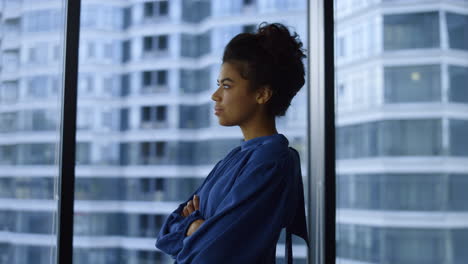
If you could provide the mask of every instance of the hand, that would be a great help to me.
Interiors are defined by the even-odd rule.
[[[187,231],[186,237],[187,236],[188,236],[192,235],[195,231],[197,231],[199,227],[203,224],[205,220],[201,219],[199,219],[197,220],[192,222]]]
[[[201,209],[199,207],[199,197],[196,195],[195,194],[193,200],[190,200],[184,208],[181,213],[182,216],[186,217],[192,213],[193,211]]]

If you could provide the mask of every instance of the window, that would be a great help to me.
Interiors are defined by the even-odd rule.
[[[181,69],[179,72],[180,84],[180,88],[182,93],[192,94],[208,90],[210,86],[209,82],[210,78],[210,67],[205,67],[205,68],[193,70],[191,69]]]
[[[145,106],[141,108],[141,128],[167,128],[168,125],[167,120],[167,106]]]
[[[168,37],[167,35],[163,35],[158,37],[158,49],[161,50],[166,50],[167,48]]]
[[[158,85],[166,85],[167,81],[167,71],[163,70],[159,70],[158,72],[157,70],[157,81]]]
[[[428,12],[426,13],[418,13],[389,15],[385,15],[383,19],[384,23],[384,50],[388,51],[406,49],[436,48],[440,47],[439,26],[439,12]]]
[[[154,2],[145,2],[144,5],[144,16],[147,17],[152,17],[154,14]]]
[[[209,118],[211,109],[210,104],[205,104],[201,105],[179,105],[179,128],[184,129],[189,129],[204,128],[209,127]]]
[[[450,135],[450,156],[468,156],[468,148],[466,147],[468,144],[468,121],[460,119],[449,119]]]
[[[153,48],[153,37],[144,37],[143,44],[143,50],[146,51],[151,51]]]
[[[126,29],[130,27],[132,23],[132,11],[131,7],[127,7],[123,9],[123,21],[122,26],[123,24],[123,29]]]
[[[446,14],[448,34],[449,40],[449,46],[451,49],[468,50],[468,15],[464,15],[453,13],[447,12]]]
[[[2,69],[3,69],[8,72],[13,72],[17,71],[19,64],[19,53],[17,50],[14,50],[10,51],[4,51],[3,53],[2,60]]]
[[[27,96],[30,98],[45,98],[49,96],[49,80],[48,76],[40,75],[41,76],[36,76],[28,78],[27,83]]]
[[[96,45],[95,42],[89,41],[87,44],[87,57],[90,58],[95,58],[96,55],[95,52]]]
[[[157,16],[161,17],[166,16],[168,15],[169,9],[169,1],[165,0],[160,1],[144,2],[144,17],[147,18],[151,18]]]
[[[167,70],[159,70],[155,71],[143,71],[142,76],[143,92],[152,92],[163,91],[167,91]]]
[[[131,60],[131,44],[130,40],[126,40],[122,42],[122,52],[121,59],[122,57],[122,62],[125,63]]]
[[[161,142],[157,141],[159,142],[142,142],[141,145],[141,149],[140,156],[141,154],[141,159],[140,159],[143,165],[155,165],[161,162],[162,160],[163,159],[167,157],[166,150],[167,146],[167,142]]]
[[[441,69],[440,65],[418,65],[414,66],[400,66],[384,67],[384,76],[385,80],[384,91],[385,102],[390,103],[421,102],[428,102],[441,101]]]
[[[2,104],[15,103],[18,99],[18,81],[9,81],[7,82],[3,82],[3,83],[0,87],[0,104]]]
[[[212,3],[209,1],[197,1],[183,0],[182,2],[181,0],[182,10],[182,21],[184,22],[199,23],[205,19],[212,15]],[[231,3],[228,1],[222,1],[224,2],[219,2],[222,3]],[[224,14],[226,14],[225,11]]]
[[[339,186],[340,190],[338,208],[373,210],[404,211],[436,211],[445,210],[449,205],[445,198],[447,194],[446,176],[439,173],[386,173],[384,174],[381,173],[377,174],[353,174],[338,175]]]
[[[357,28],[359,29],[354,30],[352,36],[352,52],[353,56],[358,57],[362,56],[363,50],[364,49],[363,32],[362,28]]]
[[[5,132],[14,132],[18,130],[18,113],[16,112],[0,112],[0,133]]]
[[[159,36],[147,36],[143,38],[143,51],[146,52],[166,51],[168,47],[168,36],[166,35],[161,35]]]
[[[165,0],[157,2],[159,3],[159,15],[162,16],[167,15],[168,13],[169,5],[169,1]]]
[[[467,87],[468,79],[468,67],[450,65],[448,66],[449,82],[449,99],[451,102],[464,103],[468,103],[468,85]]]
[[[87,96],[92,95],[94,88],[94,78],[92,74],[78,74],[80,75],[78,79],[78,96]]]
[[[411,120],[386,120],[361,124],[357,124],[341,126],[337,132],[336,145],[337,143],[337,159],[354,159],[366,157],[387,156],[429,156],[440,155],[442,152],[442,127],[440,119],[413,119]],[[424,130],[427,133],[419,133]]]
[[[242,32],[247,33],[255,33],[256,29],[256,25],[255,24],[251,24],[249,25],[244,25],[242,31]]]
[[[346,46],[345,37],[339,37],[337,42],[338,54],[339,57],[345,57],[346,55]]]
[[[130,94],[131,88],[131,80],[130,82],[131,77],[130,74],[122,74],[120,78],[120,89],[121,87],[120,95],[123,96],[127,96]]]
[[[104,46],[104,58],[111,60],[113,60],[114,54],[113,56],[114,51],[114,47],[113,43],[105,43]]]
[[[190,34],[181,34],[181,41],[180,52],[181,56],[185,57],[189,57],[193,58],[198,57],[205,55],[209,53],[211,49],[211,35],[210,30],[206,32],[198,35]]]

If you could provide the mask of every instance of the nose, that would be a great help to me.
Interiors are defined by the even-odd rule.
[[[219,96],[217,95],[219,88],[218,87],[212,95],[211,98],[213,101],[219,101]],[[215,98],[216,97],[218,98]]]

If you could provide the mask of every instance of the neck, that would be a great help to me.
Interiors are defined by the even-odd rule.
[[[256,119],[252,119],[246,124],[240,125],[244,138],[245,141],[258,137],[265,136],[273,135],[274,134],[278,134],[275,123],[275,118],[266,118],[262,119],[258,118]]]

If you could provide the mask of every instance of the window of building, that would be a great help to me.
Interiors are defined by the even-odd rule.
[[[96,47],[96,43],[92,41],[89,41],[87,44],[87,58],[95,58],[96,56],[96,50],[95,52]]]
[[[144,16],[146,17],[150,17],[154,16],[154,9],[155,3],[153,2],[145,2],[144,5]]]
[[[449,40],[449,47],[452,49],[468,50],[468,15],[464,15],[447,12],[446,14],[447,24],[447,28]]]
[[[466,202],[468,199],[468,192],[465,190],[468,190],[468,174],[451,174],[449,178],[448,195],[448,210],[463,211],[468,211],[468,203]]]
[[[49,96],[49,80],[48,76],[42,75],[38,75],[40,76],[34,76],[27,79],[27,96],[31,98],[45,98]]]
[[[0,86],[0,103],[2,104],[15,103],[18,99],[18,81],[6,81],[8,82],[3,82]]]
[[[193,70],[191,69],[180,69],[179,74],[179,78],[180,88],[183,94],[184,93],[190,94],[205,91],[210,89],[210,83],[209,85],[210,77],[210,67],[205,67],[207,68]]]
[[[209,126],[209,122],[210,118],[209,119],[211,109],[210,104],[205,104],[201,105],[179,105],[179,128],[186,129],[190,129],[205,128]]]
[[[337,131],[337,159],[349,159],[367,157],[390,156],[429,156],[440,155],[442,152],[442,124],[440,119],[414,119],[410,120],[389,120],[360,124],[341,126]],[[424,130],[426,133],[419,133]]]
[[[168,124],[167,123],[167,106],[145,106],[141,108],[141,127],[144,128],[166,128]]]
[[[165,0],[164,0],[157,2],[159,3],[159,7],[158,14],[161,16],[167,15],[168,13],[169,5],[169,1]]]
[[[448,66],[449,80],[449,99],[451,102],[464,103],[468,103],[468,67],[458,66],[454,66],[450,65]]]
[[[162,159],[166,157],[167,156],[166,152],[167,144],[166,142],[161,142],[157,141],[159,142],[142,142],[140,147],[141,151],[140,153],[141,159],[142,164],[146,165],[151,164],[157,164],[162,161]]]
[[[78,96],[87,96],[92,95],[94,88],[94,76],[91,74],[79,74],[78,83]]]
[[[346,51],[345,53],[346,45],[345,38],[343,35],[342,37],[338,37],[337,46],[337,50],[339,58],[340,57],[345,57],[346,55]]]
[[[384,68],[384,97],[386,103],[426,102],[434,102],[441,101],[441,69],[440,65],[413,65],[409,66],[393,66]]]
[[[468,120],[458,119],[449,119],[450,135],[450,156],[468,156],[468,148],[466,147],[468,144]]]
[[[18,130],[17,124],[18,126],[18,113],[16,112],[3,112],[1,113],[0,114],[0,132],[14,132]]]
[[[383,22],[384,20],[384,50],[388,51],[395,50],[408,49],[435,48],[440,47],[439,24],[439,12],[427,12],[425,13],[397,14],[393,15],[384,15]]]
[[[161,0],[163,1],[157,1],[145,2],[143,7],[144,9],[144,17],[147,18],[151,18],[157,16],[167,16],[169,11],[169,1],[165,0]]]
[[[122,50],[121,60],[122,58],[122,63],[125,63],[131,60],[131,44],[130,40],[126,40],[122,42],[122,47],[121,52]]]
[[[168,87],[167,86],[167,70],[159,70],[155,71],[146,71],[142,72],[142,76],[143,92],[150,92],[167,91]]]
[[[160,51],[158,52],[166,51],[168,47],[168,36],[166,35],[162,35],[158,36],[145,36],[143,39],[143,51],[146,52],[155,52]]]
[[[3,52],[2,61],[2,69],[3,69],[8,72],[13,72],[17,71],[19,64],[19,51],[17,50],[8,50],[10,51],[5,51]]]
[[[163,70],[158,70],[157,73],[157,81],[158,85],[166,85],[167,83],[167,71]]]
[[[180,53],[182,57],[189,57],[193,58],[202,56],[208,54],[211,50],[211,30],[201,34],[181,34],[181,38]]]
[[[254,24],[250,24],[248,25],[244,25],[242,29],[242,32],[247,33],[255,33],[256,29],[256,25]]]

